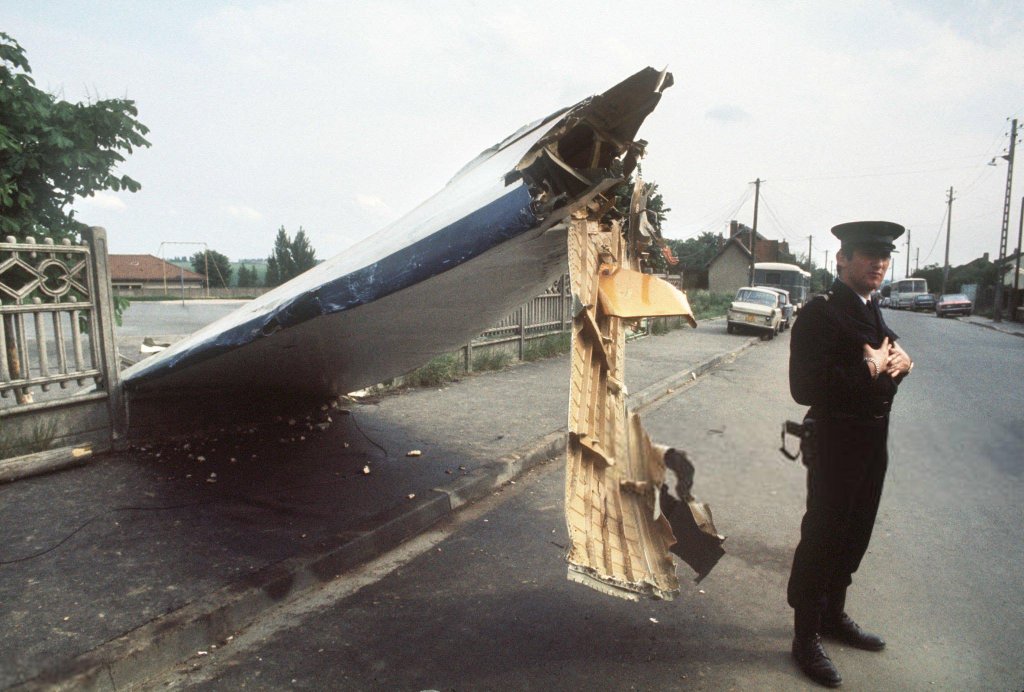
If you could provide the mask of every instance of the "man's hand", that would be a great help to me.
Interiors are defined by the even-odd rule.
[[[898,344],[893,342],[889,347],[886,370],[891,376],[895,377],[901,374],[909,373],[913,364],[912,360],[905,350]]]
[[[863,347],[864,358],[874,364],[868,366],[873,380],[882,373],[888,371],[889,365],[891,345],[887,336],[878,349],[872,348],[869,344],[865,343]]]

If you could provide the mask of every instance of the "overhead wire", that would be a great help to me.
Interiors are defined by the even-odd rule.
[[[970,193],[987,173],[992,173],[989,169],[993,167],[989,164],[994,161],[995,156],[990,156],[994,151],[998,151],[999,142],[1007,135],[1003,131],[1003,127],[1000,127],[998,132],[991,142],[982,158],[991,160],[977,166],[980,170],[972,182],[965,186],[960,186],[957,190],[961,198]]]
[[[851,174],[828,175],[793,178],[776,178],[776,180],[786,182],[793,182],[852,179],[888,177],[906,175],[915,175],[925,173],[932,173],[953,170],[973,169],[975,166],[951,166],[953,167],[917,169],[898,171]]]
[[[943,216],[938,225],[938,232],[937,232],[930,248],[928,252],[922,261],[925,262],[929,259],[942,232],[942,226],[946,220],[948,212],[948,205],[944,211]]]
[[[736,214],[739,210],[751,196],[752,192],[749,186],[745,186],[739,197],[735,201],[725,208],[725,213],[717,212],[713,215],[705,216],[703,220],[697,223],[700,228],[695,234],[688,236],[691,238],[696,237],[709,229],[714,229],[729,220],[735,218]]]
[[[760,200],[777,226],[779,232],[785,240],[790,241],[792,240],[785,231],[786,225],[781,220],[771,204],[769,202],[763,191],[760,193]]]

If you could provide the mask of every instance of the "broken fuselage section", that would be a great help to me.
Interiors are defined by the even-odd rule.
[[[673,80],[669,73],[647,68],[602,93],[520,129],[470,162],[440,192],[397,221],[327,261],[123,372],[131,423],[192,414],[192,425],[218,425],[217,416],[257,415],[293,404],[307,404],[370,386],[405,373],[455,349],[552,284],[564,271],[569,253],[574,293],[581,307],[575,317],[569,457],[573,473],[567,486],[571,574],[620,593],[669,596],[678,585],[667,549],[673,540],[656,499],[663,483],[663,454],[644,437],[638,423],[627,425],[623,373],[625,322],[643,314],[690,314],[684,297],[639,274],[638,258],[655,239],[642,221],[642,200],[634,199],[624,225],[615,214],[613,189],[629,177],[646,144],[635,135]]]

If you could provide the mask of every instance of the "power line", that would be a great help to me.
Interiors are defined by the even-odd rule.
[[[777,181],[789,182],[836,180],[868,178],[888,177],[906,175],[916,175],[924,173],[931,173],[969,169],[973,169],[975,166],[955,166],[953,167],[917,169],[911,170],[854,174],[829,175],[795,178],[776,178]]]
[[[745,185],[739,197],[731,206],[725,208],[727,210],[724,214],[712,215],[710,218],[710,223],[706,222],[702,222],[697,224],[706,228],[713,228],[719,226],[729,220],[734,218],[739,210],[745,204],[752,194],[748,186]]]
[[[945,222],[948,211],[949,210],[944,208],[944,212],[941,220],[938,225],[938,231],[937,231],[931,247],[926,255],[924,259],[925,263],[929,259],[934,249],[938,239],[942,233],[942,226]],[[909,247],[908,250],[909,253]]]
[[[789,241],[791,238],[782,230],[786,227],[779,218],[774,209],[769,203],[763,191],[761,193],[761,200],[767,210],[772,217],[778,228],[779,232],[785,240]]]

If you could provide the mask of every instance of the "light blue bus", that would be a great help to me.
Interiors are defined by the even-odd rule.
[[[907,309],[912,310],[914,303],[914,297],[928,293],[927,281],[923,278],[906,278],[892,283],[889,306],[895,309]]]
[[[810,288],[810,273],[793,264],[772,262],[759,262],[754,265],[754,285],[781,288],[788,291],[791,302],[797,311],[807,301]]]

